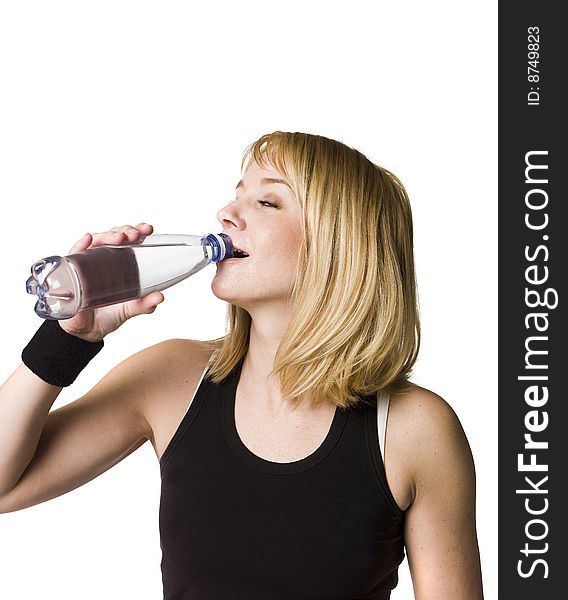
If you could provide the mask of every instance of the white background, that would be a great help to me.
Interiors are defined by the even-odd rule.
[[[496,599],[497,575],[496,219],[497,207],[497,3],[481,0],[473,4],[448,1],[412,2],[259,1],[159,2],[92,2],[2,2],[0,10],[0,174],[2,278],[0,310],[3,317],[0,380],[6,379],[19,363],[20,352],[40,323],[24,287],[31,263],[48,254],[64,254],[81,235],[128,223],[151,222],[158,233],[202,233],[218,230],[215,211],[233,197],[243,148],[262,134],[279,129],[315,133],[341,140],[397,174],[410,194],[415,220],[415,246],[424,340],[412,380],[442,395],[459,415],[473,451],[478,477],[478,526],[486,599]],[[12,600],[128,598],[155,600],[162,596],[158,529],[159,468],[149,442],[118,465],[72,493],[14,514],[0,515],[0,597]],[[153,315],[135,318],[106,339],[105,347],[73,385],[60,393],[55,409],[85,393],[119,361],[148,345],[173,337],[208,339],[224,334],[225,305],[209,291],[214,269],[209,267],[165,293],[166,300]],[[406,560],[392,600],[414,598]]]

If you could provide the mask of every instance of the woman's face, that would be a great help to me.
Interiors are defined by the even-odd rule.
[[[212,283],[212,291],[217,297],[248,310],[260,305],[277,305],[287,301],[296,273],[297,259],[302,239],[302,212],[300,203],[280,172],[270,166],[261,167],[254,161],[236,187],[236,199],[218,211],[217,217],[222,226],[222,231],[230,236],[235,247],[248,253],[249,257],[224,260],[217,264],[217,271]]]

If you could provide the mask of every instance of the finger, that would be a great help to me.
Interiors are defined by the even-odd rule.
[[[89,233],[87,233],[73,245],[69,251],[69,254],[82,251],[88,248],[92,244],[93,236]]]
[[[93,236],[92,246],[109,245],[117,245],[137,242],[142,236],[149,236],[153,231],[153,227],[149,224],[141,223],[135,227],[128,225],[124,225],[119,227],[115,227],[106,232],[96,233]]]
[[[144,312],[148,314],[154,312],[157,306],[163,302],[165,298],[162,292],[157,291],[149,294],[140,299],[140,304],[144,311]]]
[[[153,231],[153,225],[143,222],[135,226],[130,225],[128,224],[117,227],[111,228],[110,232],[117,232],[135,230],[139,231],[145,235],[149,232]]]
[[[141,231],[144,235],[148,235],[152,233],[153,231],[153,227],[152,225],[148,223],[143,222],[136,225],[135,228]]]
[[[126,303],[125,308],[126,317],[129,318],[142,314],[149,314],[153,313],[158,305],[164,301],[164,296],[160,291],[155,291],[139,299],[130,301],[131,302]]]
[[[119,245],[135,241],[140,238],[140,232],[133,228],[116,228],[105,232],[95,233],[93,236],[92,246],[111,245]]]
[[[94,233],[92,237],[91,247],[95,247],[103,245],[118,245],[123,243],[126,241],[127,237],[123,231],[112,231],[105,231],[107,232]]]
[[[153,226],[149,224],[145,223],[140,223],[135,226],[126,226],[123,230],[129,242],[137,241],[141,238],[149,236],[153,233]]]

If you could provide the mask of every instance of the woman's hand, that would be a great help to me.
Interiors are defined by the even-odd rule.
[[[59,324],[67,333],[88,341],[95,342],[101,340],[109,333],[117,329],[127,320],[137,315],[153,313],[157,305],[165,299],[160,291],[155,291],[141,298],[113,305],[82,311],[70,319],[60,320]],[[127,225],[113,228],[106,232],[92,234],[87,233],[70,248],[69,254],[79,252],[102,245],[116,245],[134,243],[153,232],[153,227],[145,223],[141,223],[134,227]]]

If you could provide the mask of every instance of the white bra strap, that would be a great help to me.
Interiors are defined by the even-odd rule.
[[[202,373],[199,381],[194,391],[191,399],[189,403],[185,412],[186,412],[186,414],[190,407],[193,402],[206,373],[210,366],[209,362],[208,362],[204,369]]]
[[[386,429],[390,399],[390,394],[380,390],[377,395],[377,423],[380,451],[384,459],[385,439]]]

